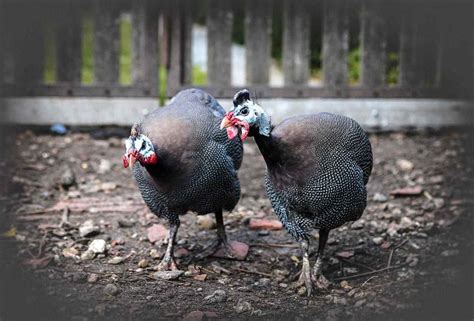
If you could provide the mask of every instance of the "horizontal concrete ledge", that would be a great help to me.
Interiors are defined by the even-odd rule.
[[[433,127],[437,128],[449,126],[468,125],[472,123],[472,111],[474,107],[472,102],[460,100],[436,99],[324,99],[312,98],[310,99],[262,99],[258,101],[272,118],[273,123],[277,124],[284,119],[295,115],[320,112],[328,112],[345,115],[353,118],[366,128],[378,128],[386,130],[393,130],[411,127],[420,128]],[[124,125],[128,126],[139,120],[148,112],[159,107],[158,101],[150,98],[70,98],[48,97],[36,97],[32,98],[8,98],[2,100],[2,122],[24,124],[47,125],[53,123],[62,123],[68,125]],[[220,103],[228,110],[233,102],[227,99],[221,99]]]

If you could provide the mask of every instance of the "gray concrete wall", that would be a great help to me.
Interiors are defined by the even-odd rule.
[[[472,113],[473,107],[471,102],[456,100],[432,99],[260,99],[259,102],[271,117],[274,124],[281,122],[285,118],[296,115],[323,111],[350,116],[356,120],[366,128],[379,128],[387,130],[398,129],[409,127],[440,127],[472,124]],[[62,123],[68,125],[130,125],[137,121],[148,112],[159,107],[158,103],[155,99],[145,98],[80,98],[36,97],[34,98],[10,98],[2,100],[1,117],[2,122],[22,124],[38,124],[45,125],[53,123]],[[220,103],[228,110],[232,104],[231,100],[221,98]]]

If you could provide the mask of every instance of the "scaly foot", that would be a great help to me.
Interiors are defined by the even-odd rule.
[[[156,267],[155,269],[159,271],[173,271],[178,270],[176,263],[173,257],[169,256],[165,256],[162,260]]]

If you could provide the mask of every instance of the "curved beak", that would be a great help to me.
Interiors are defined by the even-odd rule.
[[[130,154],[129,155],[129,160],[130,168],[133,168],[133,166],[137,159],[135,155],[132,153]]]
[[[228,118],[228,115],[226,115],[222,120],[221,124],[220,125],[220,129],[222,129],[230,127],[232,125],[232,121]]]

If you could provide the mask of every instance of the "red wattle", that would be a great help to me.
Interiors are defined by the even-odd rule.
[[[154,152],[152,155],[145,159],[145,163],[151,165],[153,165],[157,163],[158,161],[157,156]]]
[[[126,154],[125,156],[124,154],[122,159],[124,168],[128,168],[129,164]]]

